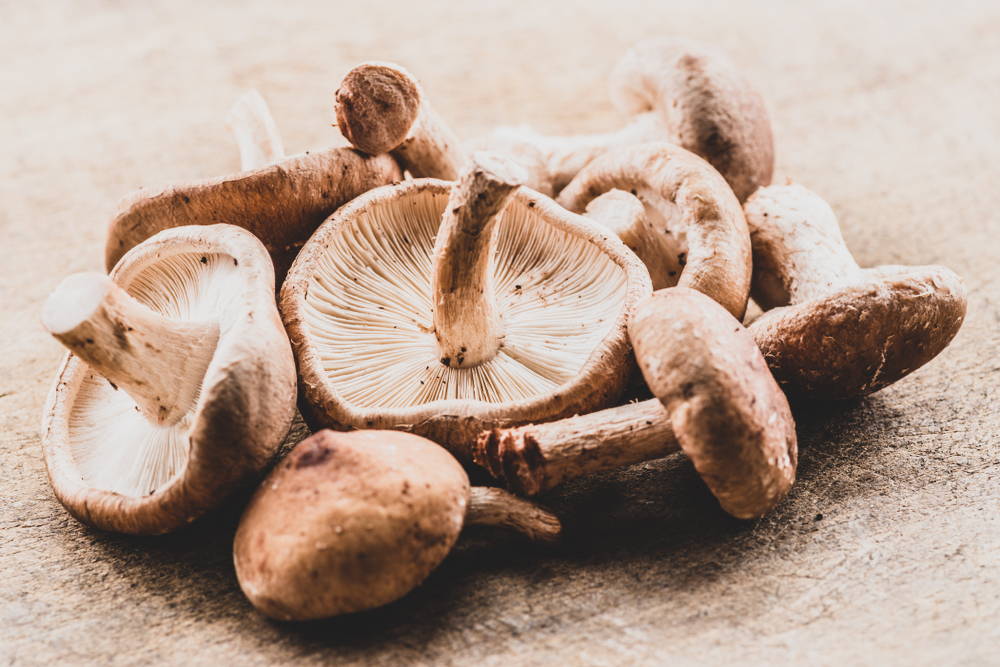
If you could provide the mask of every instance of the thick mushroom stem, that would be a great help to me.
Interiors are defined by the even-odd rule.
[[[558,517],[535,504],[498,488],[488,487],[471,487],[464,525],[481,525],[502,526],[516,531],[533,541],[552,542],[559,538],[561,531],[561,524]]]
[[[475,462],[484,467],[496,478],[503,479],[511,490],[526,495],[535,495],[550,489],[569,479],[662,457],[680,450],[666,411],[657,398],[553,422],[487,431],[479,435],[473,455]]]
[[[746,203],[745,212],[751,235],[754,266],[752,288],[754,299],[764,309],[804,302],[830,294],[838,289],[857,283],[864,275],[846,246],[835,213],[825,200],[802,186],[790,185],[781,187],[762,188]]]
[[[476,153],[469,169],[452,188],[435,242],[432,284],[434,303],[433,320],[442,364],[453,367],[471,367],[488,361],[495,356],[503,341],[503,324],[497,310],[492,281],[492,239],[498,217],[509,199],[525,178],[524,169],[504,158],[486,153]]]
[[[231,109],[226,121],[236,140],[240,155],[242,171],[254,170],[280,161],[286,157],[282,141],[275,122],[266,102],[257,90],[251,90],[239,97]]]
[[[458,176],[460,167],[464,160],[455,135],[424,98],[420,85],[412,75],[400,66],[390,63],[371,62],[358,65],[346,75],[335,94],[335,109],[338,127],[351,144],[362,151],[374,155],[389,152],[396,158],[402,168],[409,171],[414,177],[431,177],[454,181]]]
[[[196,402],[205,373],[212,359],[219,336],[218,323],[179,321],[164,317],[137,301],[105,275],[97,272],[86,272],[72,275],[63,280],[43,306],[42,324],[59,341],[115,387],[123,389],[135,400],[138,409],[153,423],[167,427],[180,420]]]
[[[635,195],[618,189],[612,189],[593,200],[586,207],[584,215],[599,222],[613,232],[641,259],[648,269],[654,290],[675,285],[682,267],[676,262],[673,243],[669,237],[656,230],[656,221],[645,214],[644,204]]]

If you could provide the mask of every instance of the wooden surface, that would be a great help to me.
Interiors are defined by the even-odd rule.
[[[798,663],[997,664],[1000,644],[1000,336],[1000,164],[1000,8],[994,3],[952,1],[929,13],[925,3],[845,2],[834,12],[797,3],[475,2],[423,2],[207,3],[5,3],[0,29],[0,138],[2,354],[0,358],[0,664],[232,664],[323,663],[590,664],[763,662]],[[41,406],[62,350],[38,325],[44,296],[70,271],[101,268],[104,226],[127,190],[234,171],[238,156],[222,120],[241,90],[257,86],[269,101],[291,152],[338,141],[331,123],[331,91],[349,66],[364,59],[396,59],[420,75],[439,112],[468,138],[498,123],[528,122],[548,131],[602,130],[621,123],[605,96],[605,76],[624,49],[638,37],[677,33],[714,42],[731,52],[763,91],[773,116],[780,179],[790,176],[826,196],[840,215],[847,240],[861,263],[944,263],[963,273],[970,291],[969,318],[951,349],[919,372],[868,400],[798,410],[802,452],[798,486],[771,517],[751,523],[724,516],[685,461],[671,458],[574,484],[545,498],[565,519],[570,533],[563,547],[541,552],[492,533],[473,532],[418,592],[387,608],[360,616],[300,626],[275,625],[253,611],[236,587],[229,551],[238,503],[171,538],[137,539],[97,533],[78,525],[55,501],[46,482],[37,434]]]

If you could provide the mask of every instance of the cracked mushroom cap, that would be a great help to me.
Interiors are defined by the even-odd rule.
[[[463,348],[443,353],[442,331],[435,331],[435,308],[444,311],[443,295],[434,293],[436,240],[444,213],[460,215],[466,205],[449,203],[452,183],[422,179],[372,190],[341,209],[319,228],[297,259],[282,291],[281,309],[297,357],[307,418],[315,425],[337,428],[391,428],[412,431],[445,445],[462,460],[469,460],[469,449],[481,429],[547,420],[608,406],[619,396],[633,364],[625,326],[636,301],[650,292],[649,276],[636,257],[609,232],[532,191],[510,185],[508,199],[496,201],[494,230],[462,238],[478,238],[482,257],[473,262],[478,279],[460,269],[452,274],[466,287],[481,279],[476,295],[494,309],[498,320],[489,327],[466,326],[468,331],[498,331],[498,339],[470,341],[469,348],[484,342],[488,349],[481,363],[464,358],[483,351]]]
[[[747,221],[751,229],[754,257],[754,298],[767,311],[749,326],[776,378],[787,392],[801,397],[819,399],[846,399],[865,395],[888,386],[931,360],[949,344],[960,328],[966,312],[966,290],[960,277],[944,266],[882,266],[870,269],[860,269],[844,243],[834,212],[822,198],[800,185],[762,187],[746,204]]]
[[[463,526],[471,489],[463,467],[441,447],[423,438],[398,431],[365,431],[342,433],[324,430],[299,443],[263,482],[243,514],[234,542],[234,563],[241,588],[257,609],[280,620],[307,620],[360,611],[391,603],[419,585],[450,551]]]
[[[738,519],[762,516],[787,494],[794,481],[797,462],[797,441],[791,409],[748,330],[720,305],[700,292],[681,287],[659,290],[639,304],[629,329],[639,366],[649,387],[666,409],[676,439],[723,508]]]
[[[51,484],[60,502],[78,519],[99,529],[136,534],[161,534],[183,526],[212,508],[234,489],[252,479],[270,461],[289,428],[295,409],[295,363],[274,302],[274,271],[265,248],[250,232],[230,225],[177,227],[160,233],[129,251],[110,274],[77,274],[67,279],[46,303],[42,323],[73,352],[64,359],[45,407],[42,429],[43,450]]]

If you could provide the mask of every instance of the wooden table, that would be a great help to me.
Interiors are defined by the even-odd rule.
[[[953,0],[932,13],[919,3],[845,2],[835,11],[803,7],[802,3],[590,2],[459,3],[425,0],[405,3],[231,3],[210,8],[199,2],[9,4],[0,23],[2,237],[0,427],[0,662],[14,664],[248,664],[302,663],[617,664],[682,662],[981,663],[998,659],[1000,604],[1000,337],[1000,6]],[[43,297],[70,271],[99,268],[106,222],[128,190],[233,171],[238,158],[223,122],[228,106],[243,89],[257,86],[269,100],[290,151],[340,141],[331,125],[331,91],[349,66],[364,59],[398,60],[419,74],[440,113],[466,138],[499,124],[530,123],[545,131],[568,133],[615,128],[621,121],[605,96],[605,78],[618,56],[636,39],[674,33],[716,43],[731,52],[765,94],[773,117],[780,179],[793,178],[826,196],[840,216],[848,243],[861,263],[943,263],[961,272],[970,291],[969,318],[954,344],[928,367],[869,399],[799,411],[801,462],[797,488],[774,514],[755,523],[727,519],[683,459],[667,459],[572,484],[544,499],[567,520],[566,544],[545,552],[493,533],[472,533],[421,589],[389,608],[349,618],[297,626],[273,624],[252,610],[235,585],[229,546],[239,507],[235,505],[172,537],[139,539],[96,533],[72,520],[49,492],[36,427],[61,350],[37,324]]]

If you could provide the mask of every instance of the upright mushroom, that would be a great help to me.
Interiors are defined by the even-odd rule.
[[[266,105],[259,96],[240,100],[230,117],[240,148],[244,172],[218,178],[172,186],[152,193],[141,189],[126,198],[110,225],[105,250],[106,267],[109,271],[129,249],[161,230],[186,225],[234,224],[251,231],[262,241],[272,256],[278,281],[282,279],[299,249],[318,225],[338,207],[369,189],[400,180],[401,172],[393,157],[382,154],[363,154],[350,148],[333,148],[286,158]]]
[[[424,435],[449,447],[459,458],[468,459],[468,447],[482,428],[557,418],[610,405],[622,390],[633,365],[625,325],[635,303],[651,291],[648,275],[636,257],[607,231],[530,190],[518,188],[519,168],[499,158],[479,154],[456,185],[424,178],[371,191],[342,208],[317,230],[297,259],[282,290],[281,309],[298,361],[306,419],[316,426],[339,428],[396,428]]]
[[[744,206],[753,244],[753,297],[766,312],[749,326],[779,383],[791,394],[816,399],[843,399],[864,395],[886,387],[931,360],[951,341],[961,326],[966,310],[966,293],[960,277],[943,266],[884,266],[861,270],[845,245],[834,212],[823,199],[800,185],[763,187]]]
[[[395,431],[363,431],[346,434],[323,430],[304,440],[289,453],[260,487],[243,514],[234,542],[234,561],[239,584],[250,601],[264,614],[282,620],[308,620],[362,611],[391,603],[418,586],[447,556],[464,525],[474,524],[507,526],[534,540],[551,541],[559,536],[560,524],[556,517],[533,504],[498,489],[471,486],[464,470],[445,450],[425,438]]]
[[[63,281],[43,306],[42,323],[68,350],[45,408],[42,429],[43,450],[51,484],[60,502],[79,520],[105,530],[139,534],[161,534],[183,526],[218,504],[226,495],[258,474],[273,456],[289,428],[295,409],[295,369],[291,350],[274,302],[274,269],[263,245],[248,231],[229,225],[179,227],[163,231],[128,252],[108,277],[100,273],[75,274]]]
[[[721,173],[742,202],[758,188],[771,182],[774,159],[772,132],[763,99],[725,55],[706,46],[686,40],[655,38],[636,43],[617,65],[609,78],[612,100],[620,110],[632,114],[656,112],[666,127],[667,139],[706,159]]]
[[[571,211],[585,212],[614,229],[645,262],[655,288],[677,285],[691,287],[712,297],[739,319],[744,315],[750,289],[751,259],[749,234],[740,204],[720,174],[701,158],[681,148],[665,143],[648,143],[610,152],[586,165],[559,195],[557,201]]]
[[[477,442],[474,459],[516,491],[533,496],[571,478],[664,456],[682,448],[725,510],[740,519],[762,516],[786,495],[796,477],[797,445],[794,424],[787,400],[775,382],[749,332],[716,302],[695,290],[679,287],[657,291],[638,305],[628,329],[643,376],[656,398],[554,422],[483,432]]]

